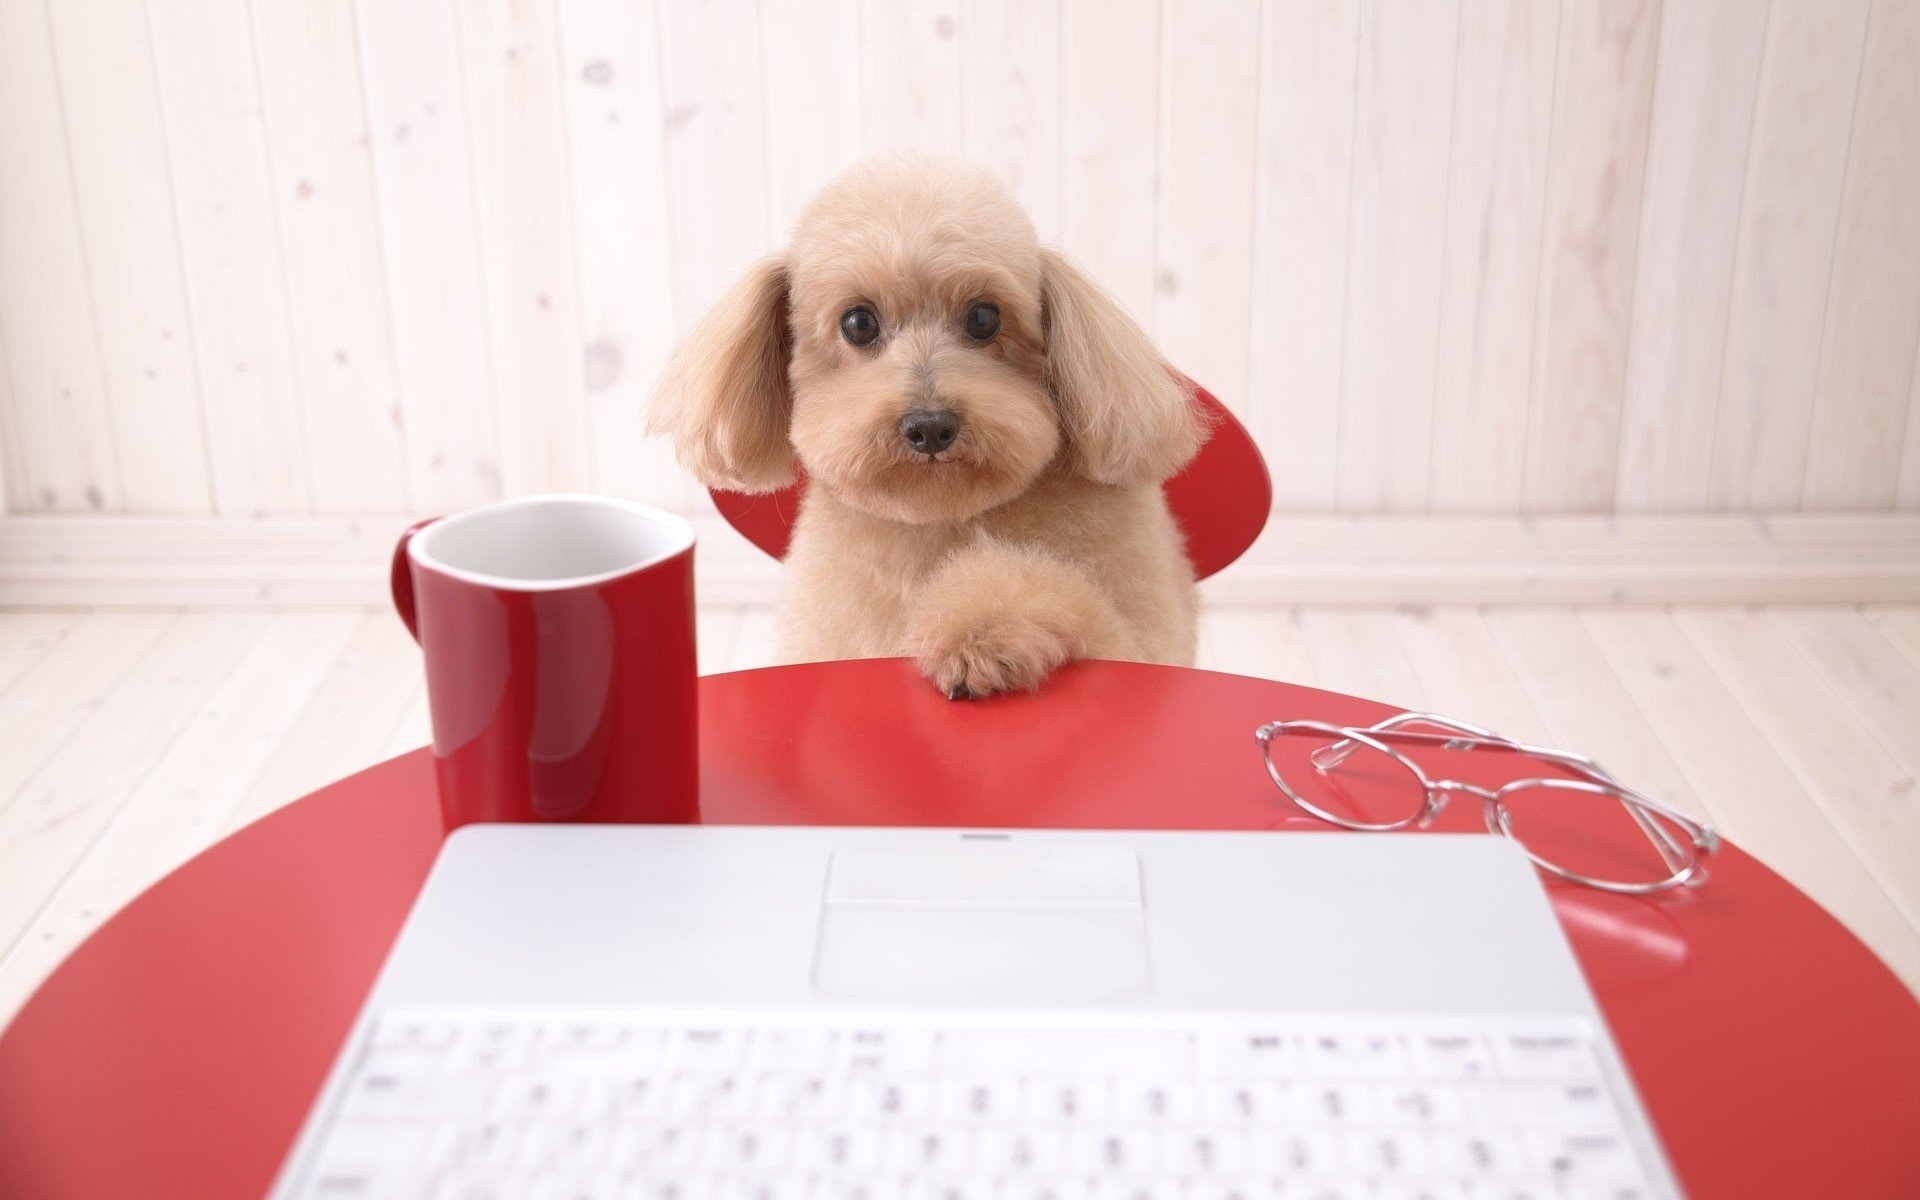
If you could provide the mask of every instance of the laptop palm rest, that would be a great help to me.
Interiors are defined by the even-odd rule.
[[[1005,1005],[1110,1001],[1145,996],[1151,985],[1140,864],[1135,852],[1118,845],[1011,840],[1003,836],[979,835],[921,845],[851,846],[835,850],[830,859],[814,955],[812,987],[821,996],[851,1002]]]

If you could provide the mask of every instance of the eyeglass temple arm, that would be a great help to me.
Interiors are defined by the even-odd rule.
[[[1436,714],[1406,711],[1359,730],[1386,744],[1438,745],[1451,749],[1520,753],[1564,765],[1607,785],[1629,791],[1593,759],[1573,752],[1517,742],[1478,726]],[[1677,870],[1691,857],[1666,828],[1649,816],[1649,809],[1681,824],[1707,848],[1718,846],[1715,831],[1635,792],[1633,802],[1622,801],[1630,817],[1655,846],[1670,868]],[[1342,738],[1313,751],[1308,758],[1320,771],[1336,767],[1361,743]],[[1448,732],[1436,733],[1401,728],[1418,724],[1429,725]]]

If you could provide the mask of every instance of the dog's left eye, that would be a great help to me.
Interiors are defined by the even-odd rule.
[[[966,334],[975,341],[983,342],[993,339],[1000,326],[1000,310],[991,303],[982,302],[974,305],[966,313],[963,324]]]
[[[871,344],[879,335],[879,323],[877,317],[871,309],[864,306],[857,306],[846,311],[841,317],[840,326],[844,338],[851,346],[862,347]]]

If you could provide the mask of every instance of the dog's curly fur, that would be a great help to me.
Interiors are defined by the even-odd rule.
[[[907,655],[950,696],[1035,688],[1059,663],[1091,656],[1188,665],[1195,650],[1196,600],[1192,569],[1159,486],[1192,459],[1207,431],[1190,389],[1115,302],[1059,252],[1040,246],[1029,218],[989,172],[962,162],[900,155],[857,164],[827,187],[804,210],[786,252],[758,263],[691,332],[670,363],[651,412],[651,428],[673,435],[681,461],[709,486],[754,493],[792,484],[798,463],[810,478],[789,550],[780,614],[782,653],[789,661]],[[899,426],[906,413],[933,409],[955,412],[961,427],[950,449],[931,455],[907,445]],[[879,319],[879,337],[863,348],[842,337],[841,317],[856,305],[870,307]],[[965,313],[983,300],[999,307],[999,332],[983,344],[964,332]]]

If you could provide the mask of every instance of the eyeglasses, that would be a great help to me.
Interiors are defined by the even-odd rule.
[[[1488,832],[1514,839],[1540,869],[1573,883],[1618,893],[1644,894],[1705,884],[1709,875],[1704,861],[1721,843],[1713,829],[1622,785],[1592,759],[1571,752],[1520,743],[1474,725],[1429,713],[1403,712],[1368,727],[1350,727],[1309,720],[1270,721],[1256,731],[1268,773],[1291,802],[1314,817],[1357,831],[1390,831],[1430,825],[1456,792],[1481,798]],[[1490,789],[1454,780],[1433,778],[1397,747],[1520,754],[1566,769],[1577,777],[1528,777]]]

